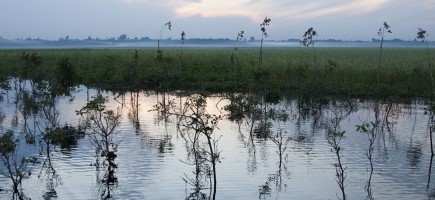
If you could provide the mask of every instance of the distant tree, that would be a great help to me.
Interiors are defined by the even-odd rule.
[[[253,42],[254,40],[255,42],[255,37],[253,36],[251,36],[249,41]]]
[[[87,40],[93,40],[91,36],[88,36]]]
[[[125,34],[123,34],[119,36],[118,39],[119,41],[123,41],[127,40],[127,35]]]

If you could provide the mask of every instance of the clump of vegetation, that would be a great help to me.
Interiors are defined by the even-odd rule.
[[[140,49],[139,56],[135,70],[131,68],[135,53],[135,49],[78,49],[34,50],[43,61],[38,70],[45,73],[39,73],[44,81],[52,80],[60,60],[68,57],[69,62],[73,64],[75,85],[83,84],[88,87],[114,91],[137,90],[156,90],[161,92],[165,85],[169,91],[181,90],[191,92],[203,92],[219,93],[231,91],[243,92],[262,91],[255,88],[263,88],[264,82],[255,79],[260,73],[252,73],[258,69],[258,49],[254,48],[237,49],[236,77],[228,72],[228,49],[222,48],[183,48],[183,64],[181,72],[182,80],[174,78],[173,74],[179,74],[180,68],[179,62],[164,62],[169,75],[165,80],[163,64],[155,59],[156,50],[151,48]],[[269,73],[269,78],[265,81],[270,91],[275,90],[282,94],[299,93],[305,95],[339,96],[365,98],[373,98],[373,91],[376,91],[377,83],[373,78],[378,72],[378,59],[367,59],[378,53],[380,49],[368,48],[316,48],[317,76],[310,65],[312,49],[290,48],[269,48],[268,62],[263,62],[262,72]],[[426,59],[426,49],[414,48],[394,48],[389,50],[389,56],[384,59],[390,64],[382,66],[380,73],[382,80],[380,98],[395,97],[403,98],[420,97],[429,98],[432,92],[430,76],[425,76],[421,66],[421,61]],[[14,89],[15,85],[14,77],[22,77],[16,67],[22,65],[20,58],[22,52],[15,50],[2,50],[0,54],[3,63],[0,67],[0,74],[10,80],[10,88]],[[167,48],[164,53],[165,58],[180,57],[180,48]],[[313,80],[321,79],[322,90],[314,90]],[[338,67],[329,64],[328,60],[334,61]],[[17,92],[20,87],[18,79],[16,79]],[[429,48],[431,55],[435,50]]]
[[[44,140],[49,140],[51,144],[55,145],[59,145],[63,149],[68,149],[73,146],[77,145],[77,140],[80,139],[84,138],[85,134],[85,133],[79,130],[74,127],[67,125],[66,125],[62,127],[58,127],[53,130],[47,130],[43,137]]]

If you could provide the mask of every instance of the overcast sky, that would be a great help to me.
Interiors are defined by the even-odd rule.
[[[187,38],[229,38],[234,39],[239,31],[245,30],[245,37],[261,38],[261,34],[259,25],[266,16],[272,20],[267,30],[270,39],[278,40],[292,38],[301,38],[305,30],[312,26],[318,33],[320,39],[369,40],[377,35],[377,30],[385,20],[390,26],[393,33],[386,38],[415,39],[418,27],[422,28],[435,37],[435,0],[264,0],[0,0],[0,36],[10,39],[30,37],[56,40],[67,35],[71,38],[84,39],[89,36],[104,39],[125,34],[130,38],[147,36],[151,38],[158,38],[162,27],[167,21],[172,21],[172,31],[164,30],[162,38],[179,38],[181,31],[185,31]]]

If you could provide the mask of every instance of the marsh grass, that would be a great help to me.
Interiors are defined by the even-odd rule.
[[[42,62],[38,69],[45,74],[51,74],[55,73],[61,59],[67,57],[71,63],[76,74],[76,83],[91,87],[109,90],[130,90],[134,89],[157,90],[165,81],[169,90],[180,90],[217,92],[238,91],[242,92],[262,87],[264,83],[254,81],[254,72],[258,67],[258,53],[256,48],[239,48],[233,62],[238,71],[228,72],[228,54],[232,48],[183,48],[183,68],[180,74],[179,63],[174,61],[167,61],[167,79],[163,75],[159,63],[155,59],[155,48],[149,48],[137,49],[138,58],[135,70],[132,74],[130,65],[136,52],[134,49],[67,49],[55,50],[51,49],[31,50],[41,57]],[[377,76],[379,49],[375,48],[318,48],[315,53],[318,66],[316,73],[313,68],[309,67],[311,58],[310,48],[269,48],[263,55],[262,70],[269,74],[267,81],[268,88],[279,90],[286,93],[299,93],[309,95],[315,93],[314,88],[318,88],[315,94],[358,97],[371,97],[377,88],[376,80]],[[426,48],[387,48],[383,51],[387,53],[383,57],[383,67],[378,71],[383,80],[379,85],[379,94],[383,97],[430,97],[432,89],[428,70],[425,66],[427,62]],[[24,66],[20,58],[24,50],[1,50],[2,65],[0,65],[0,74],[9,77],[20,77],[20,71]],[[174,58],[179,56],[179,48],[165,48],[165,56]],[[435,50],[428,48],[429,54],[434,54]],[[331,59],[335,65],[331,67]],[[315,80],[323,80],[316,84]]]

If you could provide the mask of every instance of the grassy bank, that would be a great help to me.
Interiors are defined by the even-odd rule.
[[[376,77],[379,55],[379,48],[316,48],[315,61],[313,57],[313,48],[264,48],[262,66],[258,65],[259,48],[242,48],[234,51],[230,48],[186,48],[182,50],[178,48],[163,49],[163,57],[156,59],[156,50],[152,48],[143,49],[129,49],[62,49],[0,50],[0,68],[1,76],[46,79],[54,77],[59,71],[60,60],[67,58],[73,68],[72,76],[75,84],[84,84],[88,86],[112,90],[150,89],[155,90],[198,90],[214,92],[249,91],[257,91],[262,88],[290,93],[299,93],[317,95],[332,95],[360,97],[372,97],[376,88]],[[380,94],[384,97],[430,97],[431,85],[426,50],[422,48],[386,48],[380,74]],[[34,65],[22,58],[23,52],[35,53],[41,60],[41,65]],[[432,64],[435,60],[435,49],[431,49]]]

